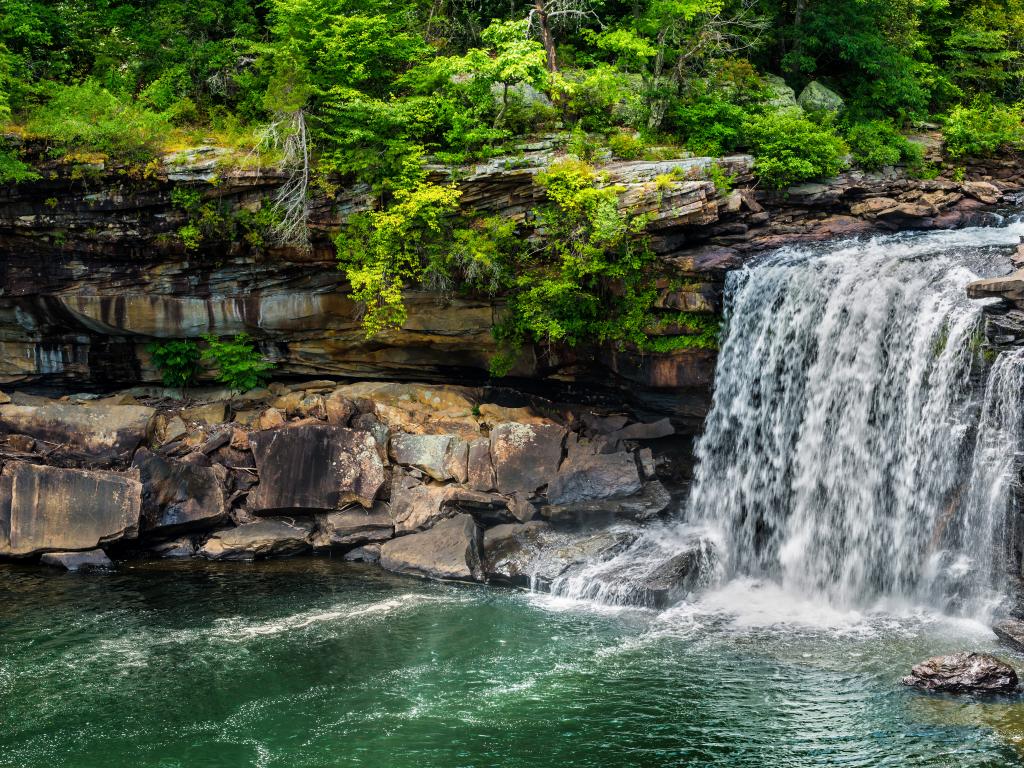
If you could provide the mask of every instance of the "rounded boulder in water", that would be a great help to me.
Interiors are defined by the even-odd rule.
[[[962,652],[954,654],[933,657],[914,666],[910,674],[902,679],[902,684],[930,692],[943,693],[1011,693],[1017,690],[1018,676],[1013,667],[997,658],[988,654]]]

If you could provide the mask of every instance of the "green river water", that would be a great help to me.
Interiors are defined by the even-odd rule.
[[[1024,702],[931,698],[902,689],[897,679],[922,657],[958,649],[993,650],[996,640],[981,625],[898,610],[871,615],[839,614],[748,584],[735,584],[695,605],[663,611],[610,609],[496,588],[427,583],[329,559],[302,559],[252,564],[143,563],[122,565],[115,573],[63,574],[28,566],[0,565],[0,766],[41,767],[425,766],[1024,766]]]

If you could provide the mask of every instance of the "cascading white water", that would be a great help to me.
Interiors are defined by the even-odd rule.
[[[892,236],[807,249],[785,249],[729,276],[727,287],[727,330],[720,350],[712,408],[698,445],[696,478],[680,519],[639,534],[632,546],[582,565],[549,585],[553,593],[614,603],[644,603],[670,560],[698,541],[700,559],[721,578],[748,577],[774,582],[788,594],[822,599],[839,608],[868,607],[882,601],[910,602],[977,616],[988,613],[998,601],[1006,546],[1005,523],[1013,499],[1012,484],[1024,444],[1024,352],[1003,353],[989,366],[982,355],[982,302],[968,300],[964,286],[982,274],[1006,271],[1006,250],[1024,235],[1024,225]]]
[[[823,253],[785,249],[753,267],[731,274],[727,290],[729,328],[721,348],[712,410],[697,450],[698,467],[687,517],[721,528],[727,574],[772,579],[794,594],[817,594],[842,607],[862,606],[880,599],[906,599],[970,613],[983,612],[998,582],[1000,530],[1010,500],[1009,479],[1020,421],[1018,356],[1004,356],[994,365],[983,399],[975,375],[980,372],[981,307],[966,298],[965,285],[977,276],[968,266],[980,245],[1015,242],[1020,228],[881,238],[838,246]]]

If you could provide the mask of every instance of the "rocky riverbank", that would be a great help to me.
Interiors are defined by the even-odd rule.
[[[171,398],[174,392],[145,388],[101,398],[84,395],[53,400],[14,392],[0,408],[0,555],[73,568],[103,566],[112,558],[162,557],[244,561],[314,552],[379,563],[388,570],[435,578],[527,584],[531,578],[551,581],[600,551],[610,556],[636,537],[623,529],[667,514],[679,485],[675,431],[668,418],[645,423],[624,412],[603,412],[530,398],[511,391],[379,382],[338,385],[327,380],[296,384],[276,384],[235,397],[229,392],[203,391],[185,403]],[[676,563],[673,581],[663,572],[649,597],[654,601],[688,585],[695,571]]]

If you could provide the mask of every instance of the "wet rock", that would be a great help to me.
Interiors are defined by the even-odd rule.
[[[1020,652],[1024,652],[1024,621],[1013,619],[1008,619],[999,622],[993,625],[992,629],[1001,642],[1016,651]]]
[[[283,510],[306,511],[335,511],[353,502],[370,509],[385,480],[384,469],[373,437],[367,433],[321,424],[257,432],[249,437],[260,481],[259,485],[250,497],[249,504],[255,513],[264,514]]]
[[[637,582],[637,587],[643,594],[643,602],[652,607],[664,607],[678,601],[691,592],[708,585],[715,569],[716,556],[713,546],[705,540],[699,540],[680,553],[662,562]]]
[[[543,545],[543,532],[550,530],[550,524],[543,521],[531,521],[524,523],[501,524],[487,529],[484,533],[484,563],[488,578],[523,587],[529,586],[531,574],[536,557]]]
[[[482,534],[480,528],[470,515],[461,514],[438,523],[426,531],[397,538],[381,545],[380,565],[390,571],[446,580],[483,581],[485,577],[482,562]]]
[[[170,541],[157,543],[150,548],[157,556],[167,559],[187,559],[193,557],[196,552],[195,544],[190,537],[184,537]]]
[[[901,684],[932,692],[947,693],[1010,693],[1017,689],[1018,681],[1017,674],[1011,666],[988,654],[963,652],[930,658],[913,667],[911,674],[902,679]]]
[[[66,569],[68,571],[72,571],[96,569],[108,569],[113,568],[113,563],[102,549],[94,549],[89,551],[79,552],[55,552],[43,554],[40,560],[42,564]]]
[[[212,527],[227,517],[222,479],[214,468],[166,459],[141,447],[134,457],[133,464],[139,471],[142,484],[142,529],[146,534],[165,535],[183,531]]]
[[[345,553],[344,560],[354,562],[379,563],[381,552],[381,544],[368,544],[349,551]]]
[[[311,549],[310,539],[315,525],[311,520],[301,520],[292,518],[276,517],[261,520],[216,533],[205,542],[198,552],[198,556],[213,560],[235,560],[248,561],[265,558],[295,556]]]
[[[555,506],[562,506],[601,499],[613,499],[626,497],[639,493],[642,487],[635,458],[631,453],[623,453],[590,455],[580,454],[563,463],[548,489],[548,503]]]
[[[317,530],[313,539],[313,548],[349,547],[386,540],[393,537],[395,529],[389,506],[386,502],[378,501],[371,510],[366,510],[360,507],[353,507],[340,511],[316,516]]]
[[[972,299],[995,297],[1001,298],[1018,305],[1024,304],[1024,269],[1019,269],[1008,276],[977,280],[968,284],[966,288],[968,297]]]
[[[496,482],[499,492],[509,495],[519,492],[532,493],[548,483],[555,477],[561,460],[566,430],[558,425],[530,425],[508,422],[494,426],[490,434],[490,453],[496,476]]]
[[[8,461],[0,475],[0,555],[22,556],[55,550],[81,550],[92,549],[103,543],[136,537],[138,531],[141,507],[142,485],[135,477],[106,471],[64,469]]]
[[[155,409],[141,406],[105,405],[92,404],[78,405],[52,402],[38,405],[25,405],[9,404],[0,406],[0,432],[23,434],[56,447],[54,457],[65,456],[70,459],[100,466],[128,460],[146,436]]]
[[[542,513],[547,519],[560,522],[587,523],[596,523],[614,518],[642,521],[649,520],[667,511],[672,501],[671,496],[657,478],[644,483],[640,493],[629,497],[582,500],[561,504],[548,504],[542,508]]]

